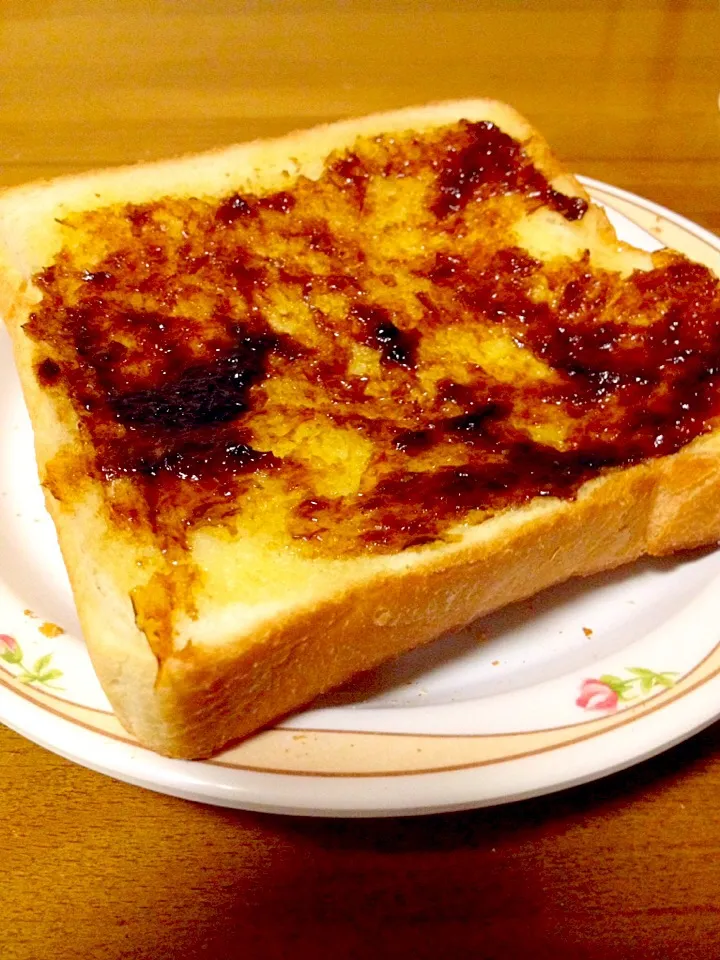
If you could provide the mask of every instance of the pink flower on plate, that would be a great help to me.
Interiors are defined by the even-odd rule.
[[[611,711],[617,709],[619,700],[618,693],[609,685],[601,680],[593,679],[587,679],[582,682],[580,693],[576,700],[576,705],[587,710],[606,710]]]
[[[0,655],[6,653],[17,654],[20,648],[16,640],[11,635],[0,634]]]

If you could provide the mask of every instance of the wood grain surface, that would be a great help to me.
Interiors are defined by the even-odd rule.
[[[652,960],[720,958],[720,725],[656,759],[601,782],[548,798],[491,810],[411,820],[315,821],[224,811],[158,796],[81,769],[0,728],[0,958],[252,958],[414,958]],[[477,0],[231,3],[218,0],[5,0],[0,5],[0,184],[197,150],[344,116],[441,98],[488,95],[507,100],[529,116],[573,169],[643,194],[720,231],[720,27],[717,0],[558,0],[494,3]]]

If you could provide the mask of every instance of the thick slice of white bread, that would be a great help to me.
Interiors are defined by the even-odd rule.
[[[47,288],[37,279],[67,246],[77,245],[77,217],[118,205],[154,203],[168,197],[219,201],[230,196],[262,197],[321,177],[327,157],[355,149],[358,138],[424,136],[461,122],[487,122],[512,137],[556,192],[588,200],[580,184],[558,166],[542,138],[513,109],[493,101],[477,100],[433,105],[349,121],[188,158],[93,173],[6,191],[0,198],[0,313],[7,324],[33,425],[39,471],[69,573],[83,629],[98,676],[120,720],[144,745],[171,756],[202,757],[290,712],[354,675],[492,610],[573,576],[593,574],[649,554],[661,554],[720,540],[720,436],[711,418],[673,453],[603,470],[564,497],[542,495],[494,512],[462,511],[434,537],[387,550],[308,549],[294,542],[265,487],[238,508],[239,522],[198,525],[179,547],[117,515],[129,479],[92,470],[93,451],[77,405],[37,374],[43,352],[42,331],[26,332]],[[512,243],[540,262],[584,262],[605,275],[629,276],[634,271],[649,271],[667,261],[620,244],[603,212],[591,204],[581,217],[568,218],[537,195],[512,227]],[[325,475],[347,469],[336,447],[347,435],[334,432]],[[431,499],[423,507],[430,517],[436,505]],[[281,322],[292,330],[292,314]]]

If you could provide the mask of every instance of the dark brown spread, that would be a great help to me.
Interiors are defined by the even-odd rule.
[[[68,395],[79,417],[94,474],[106,484],[116,523],[131,520],[182,543],[189,528],[234,521],[252,496],[273,495],[290,539],[301,548],[331,556],[404,549],[442,539],[459,520],[479,518],[540,496],[572,497],[584,481],[608,469],[675,452],[707,428],[719,412],[720,298],[713,274],[675,254],[657,254],[654,269],[623,275],[592,266],[588,256],[537,261],[518,245],[512,226],[541,207],[577,222],[587,213],[586,201],[554,190],[517,142],[489,123],[462,122],[430,133],[360,138],[351,150],[331,156],[317,181],[301,177],[273,195],[234,194],[220,200],[171,198],[142,205],[121,205],[66,218],[66,247],[36,279],[43,297],[25,329],[36,343],[38,380],[46,389]]]

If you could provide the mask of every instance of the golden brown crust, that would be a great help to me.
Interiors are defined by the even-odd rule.
[[[200,604],[198,621],[186,623],[174,650],[159,663],[133,611],[132,592],[148,585],[158,568],[153,549],[110,534],[96,507],[100,493],[90,485],[85,498],[64,506],[46,485],[47,505],[56,525],[91,655],[102,683],[121,721],[148,747],[176,757],[208,756],[232,739],[246,735],[353,675],[487,612],[575,575],[586,575],[631,561],[645,553],[662,554],[720,538],[720,436],[713,434],[696,440],[677,455],[619,471],[586,484],[575,501],[535,502],[469,529],[461,542],[431,550],[345,562],[301,593],[290,589],[286,603],[223,603],[209,596]],[[221,195],[248,183],[275,189],[300,170],[311,176],[328,153],[351,143],[358,134],[434,126],[461,118],[490,119],[514,137],[524,140],[536,164],[564,192],[585,196],[576,180],[562,171],[542,138],[513,110],[490,100],[435,105],[342,123],[193,158],[81,176],[7,192],[0,199],[0,311],[8,325],[34,429],[41,477],[63,444],[78,442],[34,377],[31,351],[21,326],[39,296],[29,278],[52,259],[62,241],[62,212],[124,200],[145,201],[169,192]],[[647,256],[619,244],[605,214],[593,206],[581,228],[582,242],[634,266],[652,262]]]

